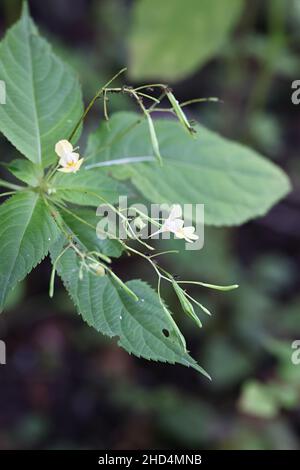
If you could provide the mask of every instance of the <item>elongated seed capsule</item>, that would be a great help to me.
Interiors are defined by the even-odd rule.
[[[146,113],[149,129],[151,141],[154,153],[161,166],[162,166],[162,158],[160,152],[159,145],[153,122],[153,121],[149,113]]]
[[[110,275],[113,277],[113,278],[120,286],[125,292],[131,296],[137,301],[139,300],[139,299],[135,293],[129,288],[128,287],[112,270],[109,270]]]
[[[180,302],[182,308],[184,312],[194,320],[197,325],[201,328],[202,324],[195,312],[192,304],[191,303],[186,297],[184,292],[176,282],[177,281],[172,281],[172,285],[177,296]]]
[[[198,281],[178,281],[179,284],[192,284],[197,285],[208,288],[221,291],[228,291],[233,290],[238,288],[239,286],[238,284],[223,286],[219,285],[215,285],[202,282]]]
[[[182,109],[177,100],[171,91],[167,91],[166,95],[168,98],[179,121],[183,126],[190,134],[194,134],[194,130],[190,124]]]

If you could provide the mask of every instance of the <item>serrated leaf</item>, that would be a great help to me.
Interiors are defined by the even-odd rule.
[[[61,215],[67,225],[88,251],[98,251],[110,257],[117,257],[121,256],[123,249],[119,241],[110,239],[98,239],[96,232],[97,223],[101,220],[96,214],[95,210],[84,208],[71,209],[76,216],[85,221],[87,224],[83,223],[70,214],[63,211],[61,211]]]
[[[209,378],[207,373],[195,362],[185,350],[171,321],[166,314],[159,301],[157,294],[144,282],[137,280],[130,281],[126,284],[137,296],[139,300],[135,300],[116,284],[109,276],[99,277],[85,270],[80,281],[79,276],[79,261],[75,252],[69,248],[60,259],[57,265],[58,272],[61,277],[79,312],[87,323],[98,331],[108,336],[119,338],[118,344],[131,354],[150,360],[181,364],[192,367]],[[53,262],[62,251],[65,242],[62,237],[51,249],[51,256]]]
[[[127,189],[117,181],[109,177],[102,169],[85,170],[83,167],[78,173],[71,173],[65,174],[61,173],[57,173],[51,187],[55,192],[55,196],[75,204],[93,206],[97,207],[106,202],[113,203],[118,201],[119,194],[124,194]]]
[[[40,37],[36,28],[27,11],[26,4],[25,5],[21,19],[9,30],[0,44],[0,79],[6,82],[6,104],[0,107],[0,130],[23,155],[36,164],[45,166],[56,160],[54,146],[58,140],[68,137],[82,113],[83,108],[80,87],[75,73],[55,55],[47,42]]]
[[[197,133],[195,138],[190,137],[176,121],[164,119],[155,121],[163,162],[163,168],[154,163],[140,163],[110,167],[110,171],[116,177],[123,179],[129,178],[139,191],[152,203],[185,204],[183,203],[204,204],[205,223],[209,225],[233,225],[240,224],[252,218],[263,215],[277,202],[290,191],[289,179],[281,169],[249,148],[224,138],[200,125],[196,125]],[[110,118],[109,126],[105,123],[90,137],[86,154],[94,162],[129,157],[153,155],[147,124],[143,121],[135,126],[140,116],[134,113],[117,113]]]
[[[182,79],[194,71],[217,53],[221,46],[225,44],[228,36],[240,15],[244,4],[243,0],[187,0],[183,1],[165,0],[140,0],[134,4],[132,23],[129,40],[129,55],[130,61],[129,72],[132,77],[139,80],[158,78],[170,81]]]
[[[15,159],[5,166],[15,177],[30,186],[35,187],[39,184],[43,175],[41,168],[30,161],[23,159]]]
[[[0,268],[0,311],[2,310],[8,292],[14,288],[17,282],[22,280],[44,257],[48,252],[50,246],[57,238],[59,231],[49,212],[47,207],[38,194],[30,191],[24,191],[13,196],[0,206],[0,257],[1,261]]]

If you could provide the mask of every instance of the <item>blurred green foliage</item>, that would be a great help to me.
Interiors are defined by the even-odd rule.
[[[189,75],[214,56],[227,40],[228,33],[232,30],[244,6],[243,0],[200,0],[187,0],[183,2],[171,0],[141,0],[134,3],[133,20],[130,32],[129,45],[130,64],[129,71],[131,77],[136,80],[155,79],[167,80],[173,83]]]

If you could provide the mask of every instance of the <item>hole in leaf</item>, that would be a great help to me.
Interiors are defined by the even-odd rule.
[[[168,330],[167,329],[163,329],[162,332],[163,333],[165,337],[169,337],[170,334]]]

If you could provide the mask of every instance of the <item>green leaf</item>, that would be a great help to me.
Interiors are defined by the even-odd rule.
[[[177,122],[165,119],[154,122],[163,159],[163,168],[151,162],[114,166],[109,169],[113,175],[121,179],[129,178],[139,191],[152,203],[185,204],[183,203],[204,204],[205,222],[209,225],[233,225],[240,224],[252,218],[263,215],[290,190],[289,180],[283,171],[251,149],[222,137],[200,125],[196,126],[197,134],[195,138],[190,137]],[[153,155],[147,124],[145,120],[135,126],[140,116],[134,113],[116,113],[110,120],[109,125],[103,124],[95,133],[90,136],[87,152],[91,162],[95,162],[128,157]]]
[[[126,194],[126,188],[117,181],[112,179],[101,169],[86,170],[83,168],[77,173],[70,173],[66,174],[57,172],[51,188],[55,192],[55,196],[69,202],[76,204],[93,206],[97,207],[106,202],[113,203],[118,201],[119,194]]]
[[[30,161],[23,159],[16,159],[9,163],[10,164],[5,165],[8,170],[17,178],[23,182],[24,182],[30,186],[34,187],[38,186],[40,182],[43,175],[41,168]]]
[[[134,4],[132,27],[129,40],[130,65],[129,70],[131,77],[139,80],[143,79],[158,78],[170,81],[180,80],[193,72],[216,54],[225,43],[229,34],[232,30],[241,13],[244,2],[240,0],[187,0],[183,1],[165,0],[140,0]]]
[[[110,257],[117,257],[121,256],[123,250],[122,246],[118,240],[104,239],[103,240],[98,238],[96,232],[96,228],[100,218],[96,216],[96,212],[93,210],[85,208],[72,209],[76,216],[85,221],[87,223],[85,224],[70,214],[63,211],[61,211],[61,216],[70,229],[88,251],[98,251]]]
[[[7,311],[15,309],[24,300],[26,292],[26,281],[22,281],[17,284],[14,289],[9,292],[6,298],[5,304],[4,306],[4,310]]]
[[[0,45],[0,78],[6,82],[6,104],[0,107],[0,129],[10,142],[24,155],[34,163],[45,166],[57,159],[54,152],[55,143],[59,140],[68,137],[82,113],[82,105],[81,90],[77,78],[72,70],[54,55],[48,43],[40,37],[36,28],[29,16],[25,5],[21,19],[9,30]]]
[[[83,271],[83,277],[79,281],[79,258],[73,250],[69,248],[57,263],[58,272],[61,277],[79,312],[88,324],[107,336],[119,338],[118,344],[131,354],[150,360],[182,364],[195,369],[208,377],[207,373],[191,358],[184,348],[173,323],[167,315],[160,303],[157,294],[145,283],[139,280],[130,281],[125,285],[137,295],[139,301],[135,300],[113,281],[109,276],[99,277],[87,271]],[[62,237],[51,249],[51,255],[53,263],[62,251],[66,240]]]
[[[38,194],[30,191],[24,191],[13,196],[0,206],[0,257],[1,261],[0,268],[0,311],[2,310],[8,292],[14,288],[18,281],[21,281],[47,254],[50,246],[56,239],[59,233],[58,229],[49,212],[47,207]]]

